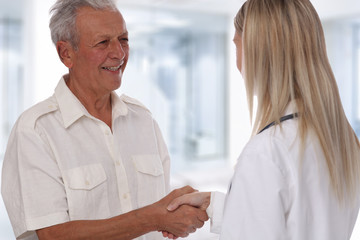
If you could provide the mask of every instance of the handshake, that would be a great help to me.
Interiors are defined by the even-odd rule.
[[[206,211],[210,203],[211,192],[199,192],[188,186],[174,190],[162,199],[148,207],[154,208],[154,220],[160,225],[156,228],[160,232],[162,232],[163,236],[172,239],[176,239],[179,237],[186,237],[191,233],[195,232],[197,228],[201,228],[209,218]]]

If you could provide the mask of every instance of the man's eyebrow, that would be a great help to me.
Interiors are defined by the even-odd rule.
[[[100,35],[96,35],[95,38],[97,40],[101,39],[108,38],[111,36],[107,34],[98,34]]]
[[[121,34],[120,35],[120,36],[127,35],[128,35],[128,31],[126,31]]]
[[[95,38],[97,40],[106,38],[110,38],[112,36],[108,34],[98,34],[100,35],[96,35]],[[124,32],[119,34],[118,36],[121,36],[128,35],[128,31],[126,31]]]

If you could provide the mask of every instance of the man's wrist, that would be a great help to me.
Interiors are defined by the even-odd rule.
[[[160,231],[164,230],[164,223],[165,215],[167,210],[166,209],[162,209],[156,206],[156,203],[150,205],[140,209],[138,210],[142,211],[138,213],[138,217],[140,221],[141,226],[143,226],[148,232],[155,231]]]

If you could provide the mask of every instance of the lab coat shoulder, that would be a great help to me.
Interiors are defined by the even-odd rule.
[[[248,164],[255,165],[261,164],[267,162],[277,167],[281,174],[285,177],[288,173],[290,171],[290,167],[293,163],[294,157],[298,151],[296,133],[296,124],[291,122],[283,123],[281,129],[279,126],[273,127],[263,132],[252,137],[244,148],[241,154],[238,159],[237,167],[239,167],[243,164]],[[295,131],[292,129],[295,128]]]

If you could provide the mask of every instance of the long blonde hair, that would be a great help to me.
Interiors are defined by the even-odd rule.
[[[253,129],[253,135],[273,120],[280,125],[280,119],[290,101],[296,100],[297,107],[299,112],[299,135],[303,144],[307,134],[310,129],[314,131],[318,138],[324,154],[333,190],[339,200],[353,199],[358,192],[360,179],[360,144],[344,113],[335,79],[327,57],[324,35],[319,17],[309,0],[247,0],[234,19],[236,31],[242,38],[244,57],[243,61],[245,78],[250,114],[252,113],[254,96],[257,95],[258,103]]]

